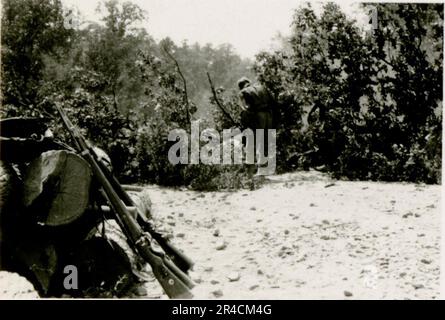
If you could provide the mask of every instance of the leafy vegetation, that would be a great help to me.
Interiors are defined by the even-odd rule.
[[[294,11],[291,36],[282,40],[282,47],[273,52],[260,52],[253,62],[239,57],[230,45],[214,46],[183,43],[179,45],[167,38],[157,42],[139,24],[146,19],[146,13],[130,2],[106,1],[102,6],[103,23],[89,23],[78,29],[65,29],[64,12],[59,0],[5,0],[3,4],[2,27],[2,117],[25,115],[54,117],[53,103],[58,100],[84,131],[89,139],[109,153],[117,174],[126,182],[151,182],[168,185],[187,185],[196,189],[238,188],[247,186],[249,169],[243,166],[217,166],[201,165],[173,166],[168,162],[167,153],[173,142],[167,140],[169,130],[182,128],[190,133],[190,121],[199,121],[202,127],[213,127],[220,130],[234,126],[239,121],[240,111],[236,82],[241,76],[255,77],[268,88],[275,100],[273,107],[277,132],[277,168],[279,172],[316,167],[345,178],[438,183],[441,175],[443,6],[436,4],[366,4],[377,8],[379,27],[372,31],[364,31],[342,13],[336,5],[328,3],[319,17],[309,5]],[[64,137],[58,119],[52,119],[57,136]],[[207,72],[214,84],[217,102],[211,93]],[[231,115],[235,123],[222,113],[219,104]]]
[[[307,126],[301,131],[294,120],[278,129],[282,139],[276,143],[286,153],[278,163],[286,170],[292,166],[322,166],[337,177],[357,179],[440,182],[441,155],[442,79],[442,51],[443,5],[403,4],[372,4],[377,10],[379,26],[372,32],[364,32],[343,14],[337,5],[328,2],[319,18],[309,5],[295,11],[291,35],[281,50],[271,53],[262,53],[257,56],[256,69],[259,78],[279,99],[286,96],[286,101],[279,109],[282,119],[288,119],[297,113],[294,108],[307,112]]]

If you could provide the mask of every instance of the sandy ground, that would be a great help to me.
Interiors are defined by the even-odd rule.
[[[430,299],[439,298],[440,256],[440,186],[392,183],[334,181],[319,172],[309,171],[269,177],[262,187],[253,191],[242,190],[235,192],[199,192],[150,186],[146,187],[153,203],[153,217],[173,235],[173,242],[195,261],[195,268],[190,274],[197,285],[193,291],[196,298],[249,299]],[[15,274],[0,272],[0,298],[36,298],[37,294],[29,282]],[[138,292],[146,298],[167,298],[157,281],[151,277]]]
[[[39,295],[33,286],[28,280],[21,276],[16,273],[8,272],[4,271],[0,271],[0,300],[5,299],[38,299]]]
[[[174,234],[173,242],[197,263],[191,275],[197,284],[194,293],[196,298],[257,299],[422,299],[439,298],[440,254],[440,186],[392,183],[334,181],[320,173],[311,171],[269,177],[265,185],[256,191],[218,192],[199,192],[184,190],[177,190],[148,186],[153,205],[154,216],[167,224]],[[150,298],[165,298],[158,284],[150,281],[146,286]]]

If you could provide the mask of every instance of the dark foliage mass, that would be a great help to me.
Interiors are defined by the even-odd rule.
[[[273,53],[262,53],[257,56],[256,69],[259,79],[277,96],[280,120],[278,145],[281,149],[281,169],[286,170],[293,166],[322,166],[337,177],[346,177],[350,179],[362,179],[408,181],[440,183],[441,160],[443,11],[443,5],[399,4],[373,4],[377,10],[378,24],[376,29],[371,32],[364,32],[358,28],[333,4],[326,4],[321,16],[317,17],[310,6],[295,11],[291,37],[283,40],[283,48]],[[306,110],[307,122],[301,131],[298,110]]]
[[[59,0],[5,0],[3,4],[1,49],[2,53],[2,117],[17,116],[43,116],[52,118],[56,137],[66,137],[55,114],[53,103],[58,100],[91,141],[108,152],[118,175],[126,182],[153,182],[166,185],[187,185],[197,189],[240,188],[246,186],[249,169],[242,166],[212,166],[208,165],[176,166],[169,163],[167,155],[172,142],[167,139],[170,130],[182,128],[190,133],[190,121],[200,121],[201,127],[230,128],[239,121],[240,111],[236,80],[242,76],[255,77],[268,88],[275,101],[273,106],[277,131],[277,168],[279,172],[315,167],[322,168],[338,178],[409,181],[439,183],[441,160],[443,8],[440,4],[419,5],[375,4],[378,15],[378,28],[372,31],[362,31],[333,4],[326,4],[321,16],[317,16],[309,5],[294,12],[291,36],[282,40],[281,48],[273,52],[260,52],[254,62],[240,58],[230,45],[214,46],[183,43],[179,45],[167,38],[157,43],[138,23],[146,19],[146,13],[130,2],[107,1],[102,4],[103,24],[87,23],[80,28],[65,28],[66,14]],[[211,92],[207,72],[211,76],[218,104]],[[221,112],[220,105],[230,114],[234,122]]]

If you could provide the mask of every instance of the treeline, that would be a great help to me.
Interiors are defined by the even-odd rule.
[[[201,120],[207,126],[214,126],[213,116],[216,106],[210,105],[211,92],[207,76],[208,72],[219,90],[233,91],[239,78],[244,75],[253,77],[252,62],[237,55],[229,44],[217,46],[182,43],[176,44],[168,38],[156,42],[145,29],[137,27],[146,19],[146,13],[132,2],[104,1],[101,5],[102,23],[88,23],[79,28],[71,28],[66,11],[59,0],[6,0],[3,7],[2,26],[2,117],[21,116],[43,116],[51,119],[58,138],[64,135],[54,111],[54,102],[59,101],[72,116],[91,141],[108,152],[118,175],[127,182],[153,182],[170,185],[191,184],[198,188],[202,182],[206,184],[203,188],[218,187],[220,182],[209,182],[223,170],[201,166],[173,166],[168,162],[167,155],[171,142],[166,140],[171,129],[180,128],[190,131],[190,121]]]
[[[199,120],[202,127],[228,128],[233,125],[219,110],[211,93],[207,76],[207,71],[215,84],[219,102],[237,121],[240,111],[235,81],[243,75],[259,79],[274,96],[277,130],[277,169],[281,172],[312,167],[330,172],[337,177],[394,181],[440,182],[441,157],[443,6],[439,4],[366,4],[377,8],[378,26],[375,30],[364,31],[342,13],[337,5],[327,3],[320,17],[308,5],[294,11],[291,37],[282,39],[282,47],[274,52],[261,52],[251,61],[240,58],[230,45],[176,44],[168,38],[158,42],[150,36],[149,31],[138,27],[147,14],[130,2],[105,1],[102,5],[102,23],[89,23],[78,29],[66,28],[66,15],[59,0],[5,0],[3,4],[2,27],[2,117],[17,116],[44,116],[50,118],[57,135],[63,136],[58,119],[54,118],[54,101],[59,101],[84,130],[90,140],[107,151],[120,178],[128,182],[152,182],[169,185],[187,185],[201,189],[238,188],[246,185],[246,168],[199,165],[172,166],[166,157],[171,144],[167,139],[170,130],[180,128],[190,131],[190,121]]]

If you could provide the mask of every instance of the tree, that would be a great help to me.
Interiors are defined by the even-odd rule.
[[[143,95],[143,90],[139,80],[139,69],[135,62],[139,51],[150,41],[144,29],[136,28],[135,24],[140,21],[144,20],[144,12],[136,5],[129,2],[125,2],[120,5],[118,1],[112,0],[104,3],[105,16],[101,19],[105,24],[104,28],[98,25],[91,25],[82,34],[82,42],[83,54],[77,62],[84,71],[91,70],[98,74],[103,84],[101,93],[110,96],[112,99],[114,109],[124,112],[136,107],[139,103],[138,99]]]
[[[439,4],[373,4],[377,11],[379,25],[374,34],[369,40],[373,42],[373,54],[383,73],[380,77],[388,86],[380,88],[382,96],[389,94],[397,107],[397,114],[405,117],[403,121],[407,124],[405,134],[415,132],[425,125],[427,118],[433,114],[435,109],[441,106],[442,96],[442,77],[443,43],[442,39],[443,23],[443,6]]]
[[[2,47],[1,51],[2,57],[2,104],[5,108],[4,113],[14,115],[23,112],[32,113],[35,107],[42,101],[43,97],[39,96],[39,88],[42,83],[42,74],[45,67],[44,62],[45,56],[51,56],[57,59],[67,51],[73,38],[73,31],[65,29],[63,25],[64,20],[61,2],[57,0],[44,0],[40,1],[28,0],[7,0],[3,2],[2,28],[1,39]]]
[[[294,15],[291,34],[287,45],[273,53],[262,53],[258,55],[255,67],[260,79],[278,99],[281,119],[278,135],[281,140],[282,152],[288,154],[281,158],[281,167],[294,166],[295,155],[300,155],[296,161],[310,162],[313,166],[322,165],[336,176],[346,176],[353,179],[360,178],[387,180],[438,181],[440,150],[433,155],[428,144],[437,146],[442,100],[442,47],[443,5],[397,4],[376,4],[379,26],[371,33],[360,29],[353,20],[348,19],[336,4],[328,3],[319,18],[309,5],[296,10]],[[307,125],[302,132],[296,125],[302,109],[308,112]]]

